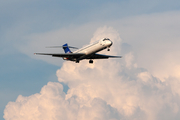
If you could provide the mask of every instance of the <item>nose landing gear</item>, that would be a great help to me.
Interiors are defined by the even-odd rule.
[[[90,61],[88,62],[92,64],[93,62],[93,60],[88,60]]]

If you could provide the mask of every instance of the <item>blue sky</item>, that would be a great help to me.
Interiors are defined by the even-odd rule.
[[[44,1],[40,0],[7,0],[5,1],[1,0],[0,3],[0,64],[0,96],[1,100],[0,107],[0,115],[2,120],[3,112],[5,107],[9,101],[15,101],[18,95],[28,96],[39,92],[44,85],[49,81],[57,81],[56,72],[62,65],[63,61],[61,59],[46,57],[41,57],[33,56],[33,52],[47,51],[52,51],[43,48],[47,45],[61,45],[67,42],[72,45],[80,47],[84,44],[88,44],[94,33],[97,28],[102,27],[106,25],[115,27],[119,31],[121,38],[125,40],[124,43],[127,43],[134,48],[136,54],[138,54],[138,44],[145,44],[141,38],[139,42],[131,41],[131,36],[135,36],[133,32],[126,26],[139,26],[136,28],[141,28],[140,23],[137,21],[142,18],[142,23],[147,20],[152,18],[149,24],[153,23],[153,17],[166,16],[165,19],[169,14],[169,19],[162,21],[162,26],[167,25],[174,30],[179,30],[179,27],[170,24],[172,16],[172,22],[176,23],[178,21],[174,20],[175,16],[179,15],[180,5],[180,0],[153,0],[149,1],[145,0],[108,0],[88,1],[78,0],[74,1],[70,0],[64,1],[55,0],[51,1],[45,0]],[[57,31],[60,33],[58,37],[53,36],[52,40],[48,35]],[[162,32],[158,31],[157,36],[149,27],[148,32],[152,31],[153,36],[158,37]],[[142,66],[145,67],[153,73],[152,68],[148,68],[149,66],[142,62]],[[179,34],[170,33],[168,30],[170,37]],[[143,35],[137,32],[137,37],[133,39],[138,39],[138,37]],[[44,36],[50,40],[43,40],[43,36]],[[157,20],[157,25],[159,26],[161,22]],[[55,51],[64,52],[61,50],[56,50]],[[166,41],[164,42],[168,44],[170,42]],[[153,25],[156,26],[155,22]],[[36,39],[40,38],[39,41]],[[161,44],[161,42],[156,44]]]

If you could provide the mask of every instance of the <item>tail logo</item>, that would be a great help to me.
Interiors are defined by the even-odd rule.
[[[67,43],[63,45],[64,52],[67,53],[72,53],[69,48]]]

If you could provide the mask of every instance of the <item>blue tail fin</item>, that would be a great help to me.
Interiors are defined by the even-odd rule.
[[[67,43],[63,45],[63,50],[64,48],[65,53],[72,53],[69,48]]]

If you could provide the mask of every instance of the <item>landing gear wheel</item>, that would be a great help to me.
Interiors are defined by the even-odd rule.
[[[79,61],[76,61],[76,63],[79,63]]]
[[[110,51],[109,47],[107,50],[108,51]]]
[[[88,62],[92,64],[93,62],[93,60],[88,60],[90,61]]]

